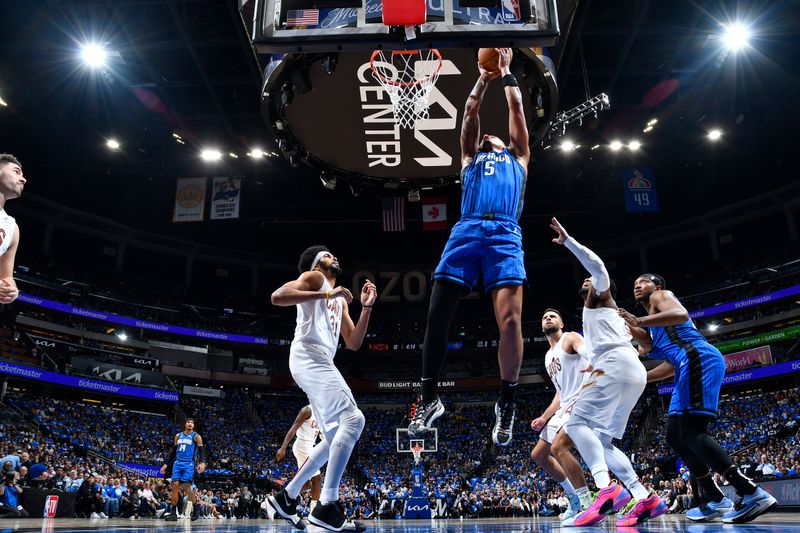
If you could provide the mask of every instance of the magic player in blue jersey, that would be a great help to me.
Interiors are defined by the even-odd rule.
[[[526,277],[523,261],[522,236],[518,220],[521,216],[530,155],[529,138],[521,93],[516,79],[510,71],[512,49],[499,49],[498,71],[488,71],[479,66],[480,75],[466,103],[461,132],[462,192],[461,219],[453,228],[435,272],[423,349],[422,388],[421,396],[413,410],[408,430],[413,434],[426,431],[445,410],[437,394],[437,382],[446,357],[448,329],[459,299],[482,278],[485,291],[491,295],[500,337],[498,356],[502,386],[500,397],[495,406],[496,419],[492,434],[493,442],[502,446],[510,444],[515,411],[515,394],[523,351],[521,331],[522,287]],[[485,91],[490,81],[501,76],[509,111],[509,145],[494,135],[481,135],[479,111]]]
[[[203,473],[205,466],[205,450],[201,436],[194,431],[195,423],[192,418],[187,418],[184,423],[184,430],[174,435],[173,446],[165,463],[161,468],[161,473],[165,474],[170,463],[172,463],[172,489],[171,496],[172,510],[164,519],[168,521],[177,521],[177,505],[181,488],[184,493],[188,494],[192,505],[191,513],[191,520],[196,520],[198,508],[194,492],[191,487],[195,468],[195,461],[197,457],[197,473]]]
[[[675,384],[668,412],[667,441],[689,468],[705,502],[685,513],[688,519],[695,521],[711,521],[720,517],[724,523],[747,523],[777,505],[776,499],[744,476],[725,450],[707,432],[709,423],[717,417],[719,395],[725,371],[723,355],[703,337],[692,322],[687,311],[671,291],[666,290],[666,283],[663,277],[653,274],[643,274],[636,279],[634,286],[634,297],[649,313],[643,317],[637,317],[621,308],[618,312],[627,322],[640,345],[640,352],[665,362],[647,372],[648,382],[661,380],[674,375]],[[740,498],[736,505],[719,490],[712,477],[712,470],[718,472],[734,487]]]

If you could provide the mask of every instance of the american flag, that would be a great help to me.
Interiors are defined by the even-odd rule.
[[[405,220],[404,213],[405,199],[401,196],[382,199],[383,210],[382,214],[383,226],[383,231],[405,231]]]
[[[290,27],[297,26],[315,26],[319,24],[319,9],[302,9],[300,10],[288,10],[286,22],[286,26]]]

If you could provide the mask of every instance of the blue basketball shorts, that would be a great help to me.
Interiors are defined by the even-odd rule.
[[[725,373],[725,366],[724,359],[720,352],[710,345],[697,345],[690,343],[681,351],[680,364],[676,366],[675,375],[675,384],[668,412],[669,416],[685,414],[704,415],[717,417],[720,391]]]
[[[445,280],[459,284],[471,291],[478,279],[482,277],[486,293],[502,285],[522,285],[526,280],[521,230],[515,218],[496,215],[494,219],[489,220],[480,218],[464,217],[454,226],[433,276],[434,280]]]
[[[194,463],[185,461],[176,461],[173,463],[172,476],[172,481],[178,481],[186,483],[191,483],[193,479],[194,469]]]

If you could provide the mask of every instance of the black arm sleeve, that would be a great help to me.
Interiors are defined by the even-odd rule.
[[[167,456],[167,457],[164,463],[171,467],[172,463],[174,463],[176,456],[176,447],[172,446],[170,451]]]
[[[198,446],[197,449],[196,455],[197,463],[205,463],[205,446]]]

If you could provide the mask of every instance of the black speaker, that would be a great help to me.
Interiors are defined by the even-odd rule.
[[[362,7],[362,0],[316,0],[314,3],[316,8],[358,8]]]
[[[501,7],[501,0],[459,0],[460,7],[478,7],[497,8]]]

